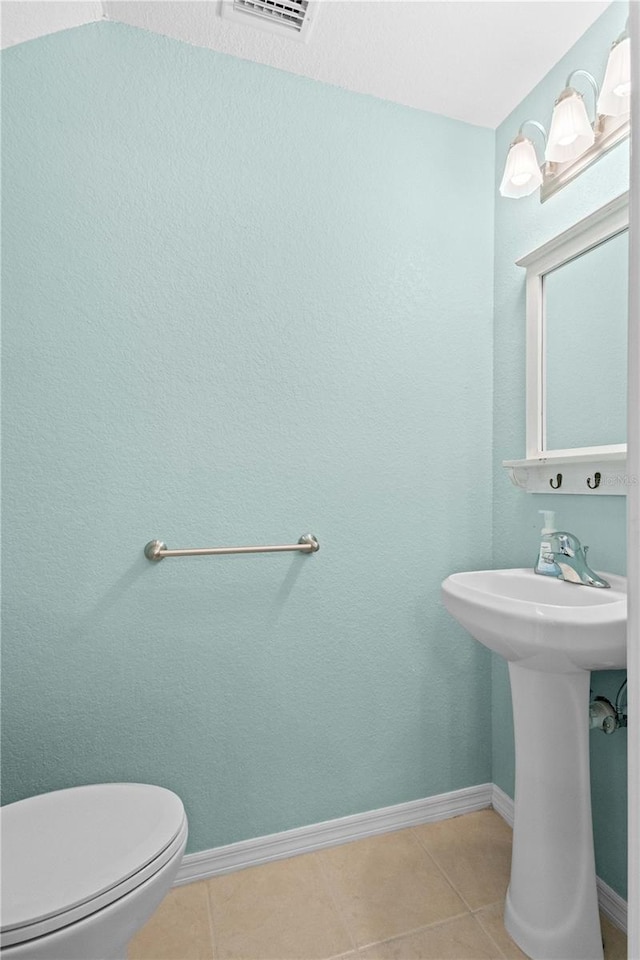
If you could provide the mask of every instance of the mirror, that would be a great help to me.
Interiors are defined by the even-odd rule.
[[[543,314],[542,361],[544,370],[542,399],[546,429],[543,433],[543,449],[550,450],[624,444],[626,439],[626,391],[629,230],[624,230],[544,275],[542,279]]]
[[[628,193],[624,194],[517,262],[526,268],[527,330],[527,459],[595,460],[604,456],[619,456],[626,454],[626,391],[628,288]]]

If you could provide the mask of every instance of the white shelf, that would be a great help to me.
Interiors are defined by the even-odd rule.
[[[564,453],[540,458],[503,461],[503,465],[509,472],[510,478],[514,485],[530,493],[544,493],[598,495],[626,495],[630,482],[638,483],[638,478],[629,478],[626,469],[626,452],[602,452],[604,453],[574,454]]]

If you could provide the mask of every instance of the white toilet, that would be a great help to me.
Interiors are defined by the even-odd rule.
[[[2,807],[2,895],[1,942],[3,960],[124,960],[129,941],[151,916],[171,886],[181,862],[189,828],[182,802],[172,791],[156,786],[132,783],[111,783],[70,788],[29,798]]]

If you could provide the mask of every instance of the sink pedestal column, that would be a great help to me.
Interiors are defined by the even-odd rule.
[[[603,954],[598,907],[593,840],[589,768],[588,715],[590,672],[569,667],[568,673],[542,672],[509,662],[514,717],[516,764],[515,807],[511,877],[505,905],[505,926],[510,935],[527,955],[535,960],[602,960]]]

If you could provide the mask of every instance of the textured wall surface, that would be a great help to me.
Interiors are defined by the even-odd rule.
[[[223,16],[223,0],[105,0],[101,3],[88,0],[2,0],[0,45],[4,47],[56,31],[105,18],[326,83],[478,125],[495,128],[576,39],[597,19],[611,0],[574,0],[553,5],[553,31],[549,30],[549,13],[537,3],[479,4],[474,0],[432,3],[389,0],[332,0],[308,6],[305,23],[313,22],[309,42],[298,42],[290,29],[282,33],[260,28],[261,21],[248,15],[235,22]],[[455,83],[447,82],[451,69],[453,36],[455,40]]]
[[[554,509],[558,525],[575,533],[591,550],[589,557],[594,569],[624,574],[626,565],[626,505],[624,496],[587,498],[569,495],[530,495],[512,486],[500,462],[525,456],[525,327],[524,270],[514,265],[516,260],[628,189],[628,142],[614,150],[541,206],[537,193],[518,202],[497,196],[495,220],[494,452],[494,566],[533,566],[539,544],[541,523],[537,510]],[[592,791],[597,870],[599,875],[623,896],[626,890],[626,730],[607,737],[595,730],[591,735],[592,759]],[[524,119],[535,118],[548,127],[553,100],[564,87],[568,73],[577,67],[588,70],[601,80],[611,42],[623,30],[627,13],[625,4],[614,4],[497,131],[496,142],[496,194],[508,146]],[[493,735],[493,780],[513,797],[514,760],[510,697],[506,664],[496,657],[493,664],[492,705]],[[593,674],[594,693],[613,697],[624,677],[623,672]]]
[[[449,572],[490,562],[493,133],[334,88],[116,24],[100,22],[15,47],[3,53],[4,401],[4,800],[69,785],[102,780],[137,780],[165,784],[183,796],[190,819],[192,851],[490,780],[490,661],[486,652],[452,621],[439,602],[439,583]],[[158,536],[174,547],[294,541],[308,530],[322,543],[319,554],[176,559],[152,565],[141,555],[145,542]]]

